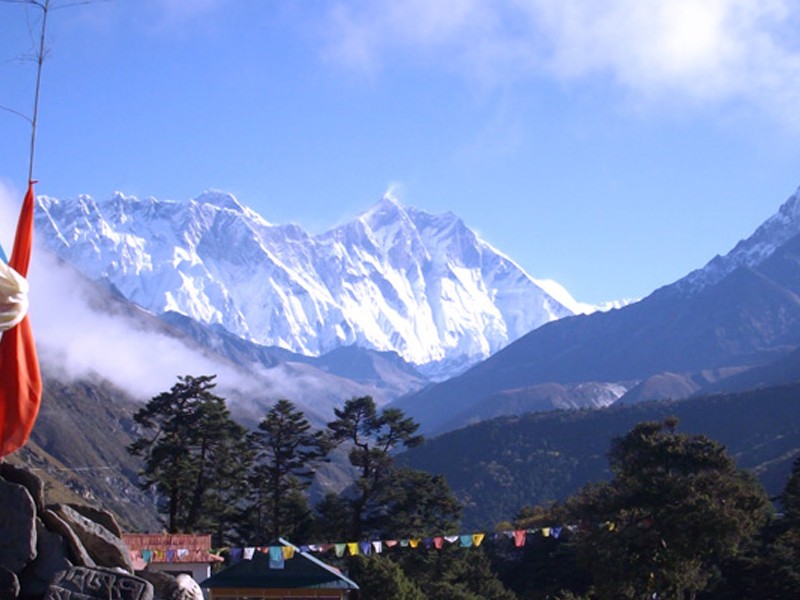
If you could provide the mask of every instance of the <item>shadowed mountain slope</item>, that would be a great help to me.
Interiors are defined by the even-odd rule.
[[[737,267],[718,281],[692,292],[684,291],[681,282],[660,289],[638,303],[608,312],[567,318],[542,326],[460,376],[399,399],[397,405],[419,420],[428,432],[440,431],[453,413],[467,410],[491,395],[544,383],[576,384],[583,382],[627,382],[641,380],[659,373],[692,373],[704,370],[762,365],[786,355],[800,344],[800,235],[793,238],[757,267]]]

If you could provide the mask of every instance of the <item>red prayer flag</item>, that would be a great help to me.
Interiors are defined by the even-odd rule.
[[[25,444],[33,427],[39,410],[42,388],[42,383],[32,331],[27,314],[20,323],[2,334],[0,341],[0,457],[10,454]],[[29,265],[32,246],[34,205],[33,182],[30,182],[20,213],[9,265],[21,275],[26,278]]]

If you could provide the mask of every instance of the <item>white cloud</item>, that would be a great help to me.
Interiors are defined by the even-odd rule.
[[[120,311],[98,306],[97,290],[42,247],[36,246],[33,252],[28,278],[30,285],[30,316],[40,360],[49,371],[67,379],[100,377],[144,400],[172,387],[178,375],[218,374],[217,381],[221,389],[236,388],[240,397],[249,394],[264,398],[265,380],[257,380],[252,371],[246,374],[236,366],[211,358],[198,349],[145,325],[146,319],[136,319]],[[0,179],[0,240],[6,252],[10,253],[23,194],[4,181]]]
[[[488,27],[494,14],[485,8],[483,0],[439,0],[432,2],[425,0],[389,0],[382,2],[336,2],[330,13],[328,56],[352,67],[370,71],[379,68],[386,51],[411,48],[426,53],[433,49],[445,48],[469,33],[471,44],[484,35],[480,32]]]
[[[786,118],[793,118],[800,95],[800,49],[794,36],[800,17],[800,5],[786,0],[606,0],[444,0],[436,2],[417,0],[391,0],[378,3],[338,3],[331,12],[327,55],[350,67],[375,71],[398,56],[459,70],[462,75],[489,85],[545,75],[564,81],[577,81],[590,77],[606,77],[625,90],[653,102],[679,100],[702,103],[745,102]]]
[[[594,3],[577,0],[565,0],[555,3],[539,0],[526,5],[527,13],[550,42],[548,63],[553,72],[564,77],[582,76],[600,71],[610,73],[625,86],[643,93],[681,93],[694,98],[720,98],[734,95],[753,96],[761,93],[758,84],[763,82],[763,75],[787,68],[796,69],[800,54],[781,41],[781,32],[790,15],[786,4],[780,1],[757,3],[740,0],[654,0],[646,3],[634,0]]]
[[[160,332],[144,318],[136,318],[109,306],[98,306],[97,290],[41,247],[35,247],[29,278],[31,289],[31,320],[41,361],[51,373],[68,380],[74,379],[100,377],[144,400],[172,387],[178,375],[217,374],[219,387],[235,387],[256,392],[255,383],[249,383],[238,369],[204,355],[199,349],[190,347],[178,340]]]

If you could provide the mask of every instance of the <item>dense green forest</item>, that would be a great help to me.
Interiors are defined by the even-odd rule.
[[[348,399],[323,430],[315,430],[295,404],[283,399],[271,407],[255,431],[248,431],[232,419],[224,399],[214,394],[214,376],[184,376],[133,414],[139,430],[128,452],[142,459],[141,487],[157,493],[157,507],[169,532],[210,532],[217,547],[269,546],[283,536],[299,544],[406,540],[379,555],[354,552],[330,558],[361,584],[360,598],[510,599],[796,598],[800,592],[800,470],[795,402],[798,386],[682,402],[647,403],[601,411],[566,412],[495,420],[424,443],[416,422],[395,408],[378,409],[370,397]],[[312,507],[307,491],[316,470],[338,446],[345,449],[356,480],[340,494],[329,494]],[[465,526],[461,512],[485,515],[477,537],[460,544],[441,544],[443,537],[458,535]],[[778,479],[776,465],[786,469],[778,495],[772,499],[747,465]],[[416,466],[425,451],[436,457],[423,469]],[[480,513],[483,501],[492,507]]]
[[[623,435],[641,421],[659,421],[674,415],[679,419],[681,430],[688,433],[703,433],[723,443],[740,468],[752,470],[772,497],[779,494],[788,476],[793,458],[800,450],[800,383],[733,394],[721,394],[679,401],[646,402],[595,409],[530,413],[513,417],[501,417],[442,435],[397,457],[402,464],[445,476],[456,497],[463,505],[462,524],[468,528],[477,528],[508,519],[524,506],[562,501],[588,482],[609,479],[612,475],[608,460],[609,446],[613,437]]]

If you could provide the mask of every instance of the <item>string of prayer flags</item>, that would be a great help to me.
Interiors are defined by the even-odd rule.
[[[469,534],[436,536],[435,537],[361,541],[304,545],[300,547],[300,552],[327,552],[333,550],[337,558],[361,555],[382,554],[385,548],[391,549],[396,547],[416,549],[420,548],[442,550],[447,544],[465,548],[480,547],[486,538],[486,533],[478,532]],[[293,545],[235,548],[230,549],[230,557],[233,562],[252,559],[256,550],[269,555],[270,568],[279,569],[285,568],[285,561],[294,558],[296,549]],[[562,526],[555,526],[536,529],[523,529],[503,531],[492,534],[491,539],[505,538],[513,541],[514,547],[521,548],[526,544],[532,534],[539,534],[543,537],[559,538],[563,530]],[[179,549],[167,551],[168,560],[172,556],[182,557],[185,551]],[[142,556],[147,560],[161,551],[142,550]],[[602,525],[610,530],[614,530],[614,524],[609,522]],[[578,530],[576,526],[567,526],[570,531]]]

